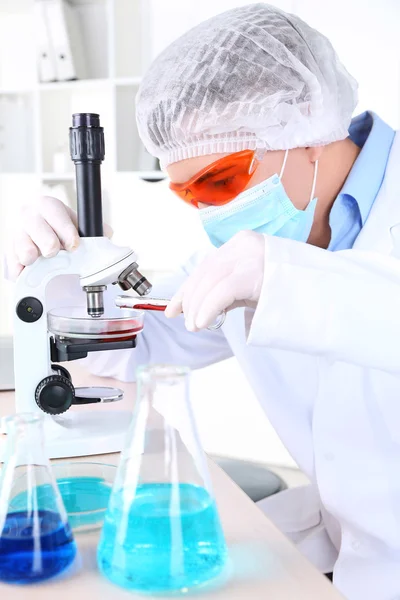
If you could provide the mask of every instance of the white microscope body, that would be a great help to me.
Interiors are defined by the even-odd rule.
[[[81,242],[77,250],[71,253],[63,251],[53,258],[40,258],[31,266],[23,270],[16,283],[15,294],[14,335],[14,363],[17,412],[42,412],[46,414],[45,423],[46,447],[51,458],[71,457],[120,451],[131,419],[131,412],[119,410],[101,410],[101,402],[121,399],[122,391],[113,389],[113,393],[102,397],[100,392],[111,388],[95,388],[95,394],[88,393],[78,398],[68,371],[57,363],[87,356],[87,352],[136,347],[136,335],[116,340],[68,340],[68,333],[56,337],[49,329],[47,314],[54,306],[55,277],[75,275],[82,289],[82,297],[87,299],[87,320],[103,315],[103,292],[108,284],[118,284],[124,290],[132,289],[140,295],[146,295],[152,287],[138,270],[135,253],[129,248],[117,246],[103,236],[100,167],[104,154],[104,135],[98,114],[79,113],[74,115],[70,135],[71,160],[75,163],[78,207],[78,220]],[[68,410],[72,404],[92,404],[98,403],[95,410]],[[79,341],[80,353],[75,350]]]
[[[18,279],[15,290],[16,308],[14,319],[14,352],[16,403],[16,412],[43,412],[37,401],[37,392],[42,382],[57,375],[53,369],[50,353],[50,340],[51,334],[48,330],[47,319],[48,307],[53,305],[46,289],[55,276],[74,275],[79,277],[81,287],[107,285],[116,282],[120,274],[135,261],[135,255],[129,248],[116,246],[104,236],[97,238],[82,238],[79,248],[73,253],[62,251],[54,258],[40,258],[31,266],[25,269]],[[51,458],[99,454],[120,451],[130,422],[130,414],[126,411],[103,411],[97,410],[77,412],[68,411],[58,415],[46,415],[45,427],[48,451]],[[25,312],[29,320],[22,320],[20,316]]]

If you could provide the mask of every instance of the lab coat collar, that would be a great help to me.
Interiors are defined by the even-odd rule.
[[[386,170],[386,174],[377,197],[366,222],[355,242],[353,249],[366,250],[387,254],[392,254],[394,245],[394,239],[400,238],[400,132],[397,132],[392,146]]]
[[[380,188],[387,163],[387,158],[394,139],[395,133],[392,128],[388,125],[373,112],[369,111],[359,115],[352,120],[349,130],[350,138],[362,148],[346,180],[340,194],[352,197],[359,207],[362,224],[364,226]],[[369,172],[369,176],[365,178],[365,172]]]

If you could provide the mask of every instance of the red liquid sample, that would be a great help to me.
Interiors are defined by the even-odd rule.
[[[113,336],[112,338],[108,337],[104,338],[100,338],[99,341],[104,342],[110,342],[127,341],[136,338],[137,335],[143,328],[142,324],[141,326],[134,328],[123,330],[124,331],[118,330],[105,330],[103,333],[108,336]]]
[[[129,341],[136,338],[137,337],[137,333],[130,333],[132,334],[122,335],[116,335],[115,337],[111,338],[110,337],[104,338],[95,338],[95,341],[107,343],[125,341]],[[108,336],[109,332],[107,332]]]
[[[131,328],[127,329],[118,330],[109,329],[105,329],[103,333],[109,335],[115,335],[119,337],[127,337],[135,335],[143,329],[143,325],[138,325],[140,326],[132,326]]]
[[[150,310],[159,311],[165,311],[167,305],[143,304],[135,304],[130,306],[124,305],[120,305],[119,308],[124,309],[122,308],[129,309]]]
[[[109,329],[105,328],[102,333],[108,336],[116,336],[111,339],[109,338],[103,338],[102,341],[109,341],[128,340],[134,338],[139,332],[143,330],[143,324],[138,321],[136,325],[133,320],[129,328],[115,329],[115,324],[111,324]]]

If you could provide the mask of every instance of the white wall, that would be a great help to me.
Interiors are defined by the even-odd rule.
[[[400,127],[400,0],[394,0],[318,0],[271,0],[269,4],[298,15],[329,38],[347,69],[359,82],[360,101],[357,111],[361,112],[367,109],[376,111],[394,127]],[[153,51],[156,55],[168,44],[191,27],[216,14],[237,6],[252,4],[251,0],[203,0],[195,6],[193,2],[184,2],[180,0],[150,0],[153,11]]]
[[[362,0],[340,0],[319,2],[315,0],[293,0],[293,11],[310,24],[322,32],[329,38],[347,69],[359,81],[359,105],[356,112],[361,112],[367,109],[373,110],[394,127],[399,128],[400,121],[400,0],[373,0],[369,2]]]
[[[149,0],[151,7],[153,25],[152,38],[153,51],[155,56],[170,43],[185,32],[199,23],[215,15],[223,12],[232,8],[253,4],[254,2],[250,0],[203,0],[195,5],[194,1],[172,0]],[[293,0],[282,0],[278,1],[271,1],[270,4],[289,11],[292,9]]]

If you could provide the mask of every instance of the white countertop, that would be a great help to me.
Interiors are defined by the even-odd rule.
[[[210,468],[217,504],[229,549],[231,565],[231,575],[219,587],[194,594],[197,599],[220,600],[337,600],[343,598],[325,577],[320,574],[271,523],[256,506],[213,462],[209,461]],[[86,598],[90,600],[117,600],[143,598],[160,600],[160,596],[140,596],[114,586],[99,574],[96,564],[96,548],[98,533],[75,535],[80,553],[80,564],[73,574],[35,586],[7,586],[0,583],[0,597],[9,600],[66,600]],[[126,408],[133,407],[135,386],[89,376],[74,365],[72,369],[75,384],[120,386],[125,389],[126,397],[121,403]],[[12,392],[1,392],[0,397],[0,416],[14,412]],[[86,459],[116,464],[119,458],[119,454],[110,454]],[[98,410],[107,410],[107,405],[102,405]],[[83,410],[83,406],[74,410]],[[109,407],[115,410],[116,405]]]

